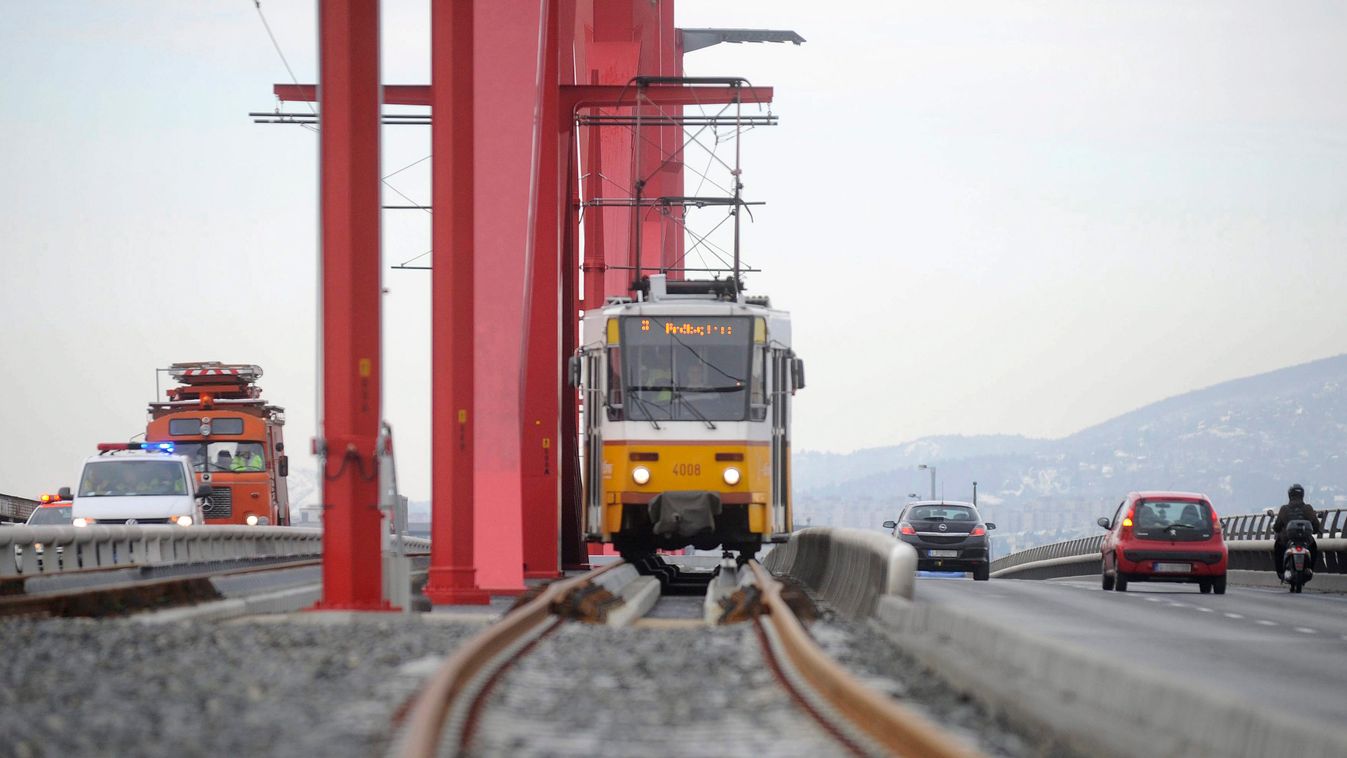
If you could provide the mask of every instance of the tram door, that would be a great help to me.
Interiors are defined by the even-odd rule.
[[[603,472],[604,459],[600,422],[604,414],[604,391],[602,383],[606,373],[603,366],[603,351],[586,352],[585,367],[588,380],[585,384],[584,405],[585,506],[586,519],[585,530],[587,534],[600,535],[603,529],[602,506],[604,485]]]
[[[772,385],[771,424],[771,496],[772,518],[771,528],[778,533],[791,531],[789,495],[789,436],[790,416],[789,411],[791,366],[789,352],[784,350],[773,350],[771,378]]]

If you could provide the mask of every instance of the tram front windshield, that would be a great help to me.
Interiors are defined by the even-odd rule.
[[[623,394],[626,418],[630,420],[675,421],[740,421],[748,418],[748,393],[753,324],[749,317],[631,316],[622,319],[621,352]]]

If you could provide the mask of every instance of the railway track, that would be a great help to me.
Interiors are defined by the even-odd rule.
[[[564,744],[566,735],[541,736],[548,728],[615,731],[589,740],[627,754],[650,748],[647,742],[622,743],[623,730],[646,739],[653,728],[669,732],[668,748],[701,740],[706,754],[742,752],[748,742],[764,752],[778,752],[777,737],[801,754],[976,756],[966,741],[951,735],[888,696],[871,689],[821,650],[783,595],[783,586],[755,561],[736,570],[732,559],[715,576],[703,575],[704,603],[682,603],[688,617],[651,623],[629,617],[619,624],[638,628],[606,632],[625,599],[638,593],[614,592],[614,580],[633,567],[619,562],[552,584],[457,649],[408,706],[392,754],[402,758],[501,752],[587,754],[584,745]],[[639,663],[636,675],[656,681],[645,684],[646,693],[620,695],[622,715],[546,725],[550,712],[587,701],[601,710],[598,680],[622,678],[623,672],[599,673],[584,651],[604,648],[613,655],[638,657],[651,651],[688,650],[689,664],[657,660]],[[749,657],[750,676],[732,672],[720,698],[724,707],[751,711],[729,716],[729,722],[753,727],[727,739],[692,713],[685,724],[678,717],[688,707],[677,686],[663,678],[707,674],[697,664],[715,666]],[[751,710],[765,699],[751,688],[777,689],[770,697],[778,714],[761,729]],[[489,718],[489,711],[512,698],[519,709]],[[807,735],[801,740],[772,733],[771,723]],[[710,680],[694,683],[692,692],[707,692],[723,687]],[[517,737],[489,733],[502,727],[521,732]],[[678,578],[683,589],[695,582],[685,574]],[[802,726],[802,711],[814,725]]]

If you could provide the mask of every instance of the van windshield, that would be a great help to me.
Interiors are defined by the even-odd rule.
[[[114,460],[90,462],[85,465],[79,488],[79,497],[164,495],[185,495],[188,491],[181,463],[174,460]]]

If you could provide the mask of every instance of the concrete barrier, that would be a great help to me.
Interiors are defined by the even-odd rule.
[[[775,574],[789,576],[807,585],[832,606],[849,618],[861,618],[873,615],[880,597],[893,596],[911,599],[914,592],[917,557],[912,547],[889,536],[871,531],[824,527],[810,527],[793,532],[788,543],[774,548],[763,560],[764,567]]]
[[[880,599],[876,612],[886,633],[901,648],[934,669],[943,678],[1004,716],[1052,731],[1067,746],[1081,754],[1107,756],[1202,756],[1347,755],[1347,734],[1337,724],[1323,724],[1278,713],[1159,674],[1107,660],[1061,642],[1043,640],[1010,627],[997,625],[975,614],[889,596]]]

